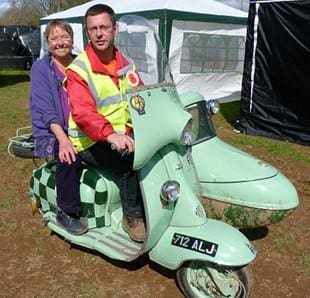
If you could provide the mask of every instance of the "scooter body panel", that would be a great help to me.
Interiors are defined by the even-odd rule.
[[[191,162],[190,154],[185,147],[177,147],[172,145],[168,145],[163,148],[154,156],[150,162],[139,171],[140,181],[140,185],[143,195],[148,234],[144,249],[146,251],[153,247],[165,231],[167,227],[177,221],[181,221],[182,225],[193,226],[204,224],[206,217],[202,206],[197,215],[197,210],[201,205],[199,201],[199,184],[195,175],[195,171]],[[177,181],[180,185],[180,196],[176,203],[168,203],[163,200],[161,196],[161,191],[163,184],[168,181]],[[184,212],[193,214],[190,220],[183,216]],[[181,202],[188,202],[185,206]],[[187,208],[181,212],[183,207]]]
[[[208,219],[205,224],[194,227],[181,227],[169,226],[169,227],[153,249],[149,253],[151,259],[167,268],[176,269],[180,267],[184,262],[192,260],[201,260],[226,266],[237,267],[247,265],[256,258],[256,250],[246,237],[237,230],[230,226],[224,223],[210,219]]]
[[[224,213],[223,207],[231,214],[232,212],[231,208],[235,208],[236,216],[250,213],[248,221],[249,225],[243,220],[245,225],[239,227],[255,227],[255,222],[259,226],[277,222],[282,220],[286,216],[291,213],[298,206],[299,202],[297,191],[292,183],[274,167],[253,156],[226,143],[216,136],[216,133],[212,124],[210,111],[206,110],[203,113],[201,109],[199,116],[196,120],[200,125],[206,125],[208,129],[204,128],[206,134],[202,134],[201,139],[192,145],[192,155],[197,171],[198,176],[202,189],[202,201],[205,206],[210,206],[206,210],[208,216],[212,216],[212,209],[215,209],[217,214],[214,218],[225,219],[225,216],[217,216]],[[188,92],[180,95],[180,99],[184,107],[190,111],[190,107],[197,106],[204,100],[200,93],[192,92]],[[230,218],[229,222],[237,222],[237,218]],[[210,120],[203,122],[199,117]],[[196,115],[191,112],[194,117]]]
[[[87,217],[89,228],[99,228],[111,225],[111,213],[115,210],[121,208],[121,202],[118,188],[115,182],[115,175],[111,172],[92,168],[84,165],[83,170],[80,176],[80,193],[82,208],[82,216]],[[56,161],[50,161],[34,171],[30,183],[30,191],[38,201],[43,212],[51,211],[55,213],[56,211],[56,198],[55,181]]]
[[[219,138],[215,136],[215,137],[209,139],[193,145],[192,152],[199,178],[202,183],[235,183],[265,179],[272,177],[278,174],[278,171],[272,166],[249,154],[238,149],[224,142]]]
[[[299,204],[298,194],[295,187],[284,175],[268,164],[225,143],[215,136],[211,139],[193,146],[193,158],[195,163],[201,186],[202,193],[201,200],[206,212],[209,217],[219,219],[236,227],[243,228],[254,228],[268,225],[282,221],[285,217],[289,216]],[[202,157],[207,154],[207,158]]]
[[[191,115],[183,109],[177,93],[175,85],[171,84],[160,84],[151,88],[144,86],[131,90],[126,94],[129,105],[135,137],[135,145],[134,170],[141,169],[152,157],[159,149],[170,143],[175,143],[180,142],[181,134],[187,122],[191,119]],[[169,128],[170,128],[163,131],[163,128]]]

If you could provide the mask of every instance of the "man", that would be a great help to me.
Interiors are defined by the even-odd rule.
[[[71,109],[71,116],[69,122],[69,137],[77,149],[82,160],[94,166],[113,169],[119,171],[119,179],[118,184],[120,191],[124,216],[122,223],[123,228],[133,240],[142,242],[145,238],[145,227],[143,216],[142,198],[139,189],[137,175],[132,169],[133,160],[134,142],[132,135],[132,124],[127,102],[122,100],[122,94],[141,80],[135,71],[135,66],[124,57],[114,45],[114,41],[117,31],[117,27],[115,19],[115,14],[112,8],[103,4],[98,4],[89,8],[85,15],[85,22],[87,35],[90,41],[85,50],[71,64],[67,72],[67,88]],[[134,78],[133,82],[129,78]]]

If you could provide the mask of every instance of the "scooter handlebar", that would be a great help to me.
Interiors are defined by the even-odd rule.
[[[125,149],[119,152],[120,153],[122,157],[129,154],[129,150],[127,149]],[[111,150],[117,150],[117,148],[116,144],[112,143],[111,144]]]

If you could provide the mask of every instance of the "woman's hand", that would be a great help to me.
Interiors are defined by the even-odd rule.
[[[68,137],[64,138],[59,142],[59,154],[58,156],[61,163],[65,162],[69,164],[69,165],[74,162],[76,161],[76,157],[77,151],[76,149],[68,138]]]
[[[69,164],[69,165],[76,161],[76,157],[77,151],[64,131],[62,127],[58,124],[53,123],[50,126],[51,131],[53,132],[58,141],[59,145],[59,150],[58,157],[61,163],[65,162]]]

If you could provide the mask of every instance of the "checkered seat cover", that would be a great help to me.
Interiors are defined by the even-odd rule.
[[[120,199],[118,187],[115,182],[116,177],[113,173],[96,169],[84,165],[80,177],[80,194],[82,205],[82,215],[87,217],[89,228],[99,228],[105,226],[105,217],[115,209],[120,207]],[[55,213],[57,204],[56,200],[55,181],[56,161],[50,161],[33,171],[32,177],[30,183],[30,190],[43,212],[51,211]]]

